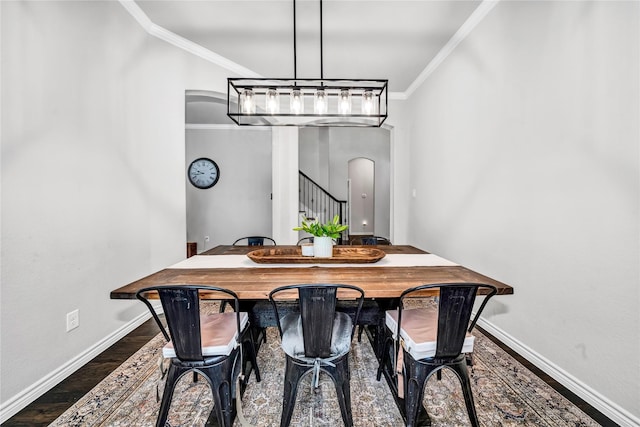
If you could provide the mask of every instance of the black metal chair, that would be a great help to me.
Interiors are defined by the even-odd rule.
[[[319,384],[319,375],[322,370],[330,376],[335,385],[344,426],[353,426],[350,398],[350,374],[348,360],[351,343],[364,298],[364,292],[360,288],[349,285],[313,285],[292,285],[276,288],[268,296],[273,306],[282,342],[282,348],[286,356],[286,367],[283,398],[283,409],[280,426],[285,427],[289,425],[294,410],[298,384],[302,376],[311,371],[313,372],[312,385],[317,388]],[[357,308],[353,318],[343,312],[336,311],[336,302],[339,291],[342,299],[357,300]]]
[[[423,285],[409,289],[401,294],[398,310],[386,311],[386,322],[388,335],[382,360],[377,373],[378,381],[385,366],[397,375],[398,382],[397,393],[405,402],[406,426],[417,426],[424,395],[425,384],[431,375],[445,368],[452,369],[460,381],[469,418],[473,426],[479,426],[468,372],[466,354],[472,353],[474,337],[470,333],[487,303],[498,291],[494,285],[467,283]],[[405,298],[420,297],[420,291],[429,290],[439,288],[438,303],[422,308],[404,309]],[[472,321],[470,321],[478,289],[488,290]]]
[[[351,240],[351,245],[392,245],[390,241],[386,238],[377,236],[364,236],[360,237],[357,237]],[[363,331],[364,333],[364,328],[361,324],[358,328],[358,342],[361,342]]]
[[[169,366],[156,427],[164,427],[167,419],[176,383],[185,374],[193,372],[195,381],[198,373],[206,378],[212,391],[215,415],[220,426],[231,427],[236,414],[236,405],[233,397],[242,390],[237,390],[237,381],[242,379],[244,369],[243,350],[247,351],[259,382],[255,349],[249,336],[248,315],[239,311],[239,300],[234,292],[219,287],[190,285],[168,285],[143,288],[136,293],[136,297],[147,306],[168,342],[163,349],[163,357],[171,359]],[[207,299],[223,299],[234,304],[235,312],[219,313],[200,316],[200,292],[208,292]],[[157,292],[162,305],[168,329],[168,334],[149,300],[152,292]],[[246,384],[246,378],[241,387]]]
[[[392,245],[391,241],[385,237],[375,236],[364,236],[362,237],[358,237],[354,238],[351,242],[352,245]]]
[[[276,244],[275,240],[269,237],[263,236],[248,236],[237,239],[233,244],[233,246],[240,246],[242,241],[247,240],[246,245],[241,246],[264,246],[266,242],[275,246]],[[262,340],[265,344],[267,339],[266,328],[258,328],[252,327],[252,335],[257,343],[257,341],[260,336]],[[220,306],[220,311],[223,312],[226,306],[226,302],[223,301]]]
[[[304,243],[313,243],[314,239],[314,236],[307,236],[309,237],[304,237],[299,240],[296,245],[299,246]]]
[[[266,241],[268,245],[269,244],[276,245],[275,240],[269,237],[263,236],[246,236],[248,237],[243,237],[236,240],[233,244],[233,246],[239,245],[243,240],[247,240],[247,244],[242,246],[264,246]]]

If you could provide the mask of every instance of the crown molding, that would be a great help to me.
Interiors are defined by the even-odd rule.
[[[405,97],[400,99],[408,99],[437,68],[455,49],[487,15],[501,0],[483,0],[458,30],[429,63],[408,88],[401,94]]]
[[[200,45],[178,35],[152,22],[144,12],[137,4],[135,0],[119,0],[120,4],[128,11],[147,33],[203,59],[222,67],[241,77],[261,78],[262,76],[251,70],[205,48]],[[456,48],[501,0],[483,0],[458,30],[429,63],[425,68],[404,92],[389,92],[388,99],[403,101],[409,99],[418,88]]]
[[[262,77],[257,73],[226,58],[207,49],[200,45],[178,35],[152,22],[134,0],[119,0],[120,4],[128,11],[147,33],[203,59],[222,67],[239,76],[244,77],[258,78]]]
[[[389,92],[388,97],[389,100],[407,100],[408,98],[406,92]]]
[[[231,130],[238,131],[236,130],[265,131],[271,131],[271,127],[265,126],[239,126],[235,124],[206,124],[190,123],[186,123],[185,126],[185,130]]]

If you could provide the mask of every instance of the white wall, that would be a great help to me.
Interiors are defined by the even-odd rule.
[[[273,194],[272,210],[273,226],[273,238],[279,245],[295,245],[298,239],[298,232],[293,230],[294,226],[298,225],[299,221],[298,209],[299,205],[299,175],[298,130],[293,127],[273,127],[272,132],[272,172]]]
[[[329,128],[313,128],[299,128],[299,169],[327,191],[331,192],[329,179],[330,173],[330,161]]]
[[[406,102],[401,100],[394,100],[389,102],[390,117],[384,122],[390,133],[390,174],[391,178],[390,197],[390,236],[394,244],[408,244],[412,231],[409,227],[409,218],[413,185],[411,179],[410,127],[407,123]]]
[[[0,398],[3,409],[42,390],[36,390],[63,369],[66,363],[114,334],[145,311],[139,302],[109,300],[110,291],[186,257],[184,100],[186,88],[199,88],[224,92],[229,73],[146,34],[118,2],[46,2],[1,2],[2,77],[1,192],[2,201],[1,318],[1,373]],[[67,333],[65,327],[66,312],[79,308],[80,328]]]
[[[514,286],[515,295],[495,298],[485,313],[490,325],[538,358],[538,362],[555,367],[583,397],[600,399],[621,410],[618,422],[636,426],[640,415],[640,271],[640,240],[639,77],[640,27],[639,2],[501,2],[407,101],[408,124],[402,129],[411,147],[409,183],[416,189],[416,199],[410,198],[409,242]]]
[[[269,128],[245,128],[241,129],[194,129],[186,131],[186,158],[185,169],[194,160],[200,157],[208,157],[215,161],[220,169],[220,179],[214,187],[202,190],[188,184],[186,197],[187,223],[187,240],[198,244],[198,253],[221,244],[231,244],[240,237],[253,235],[272,236],[272,203],[271,199],[272,185],[271,144],[271,132]],[[209,242],[204,241],[205,236],[209,236]]]

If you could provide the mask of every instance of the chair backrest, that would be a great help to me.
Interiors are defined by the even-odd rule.
[[[303,243],[313,243],[314,239],[314,237],[312,236],[307,236],[309,237],[304,237],[300,239],[297,243],[297,246],[299,246]]]
[[[235,293],[229,290],[217,287],[200,285],[164,285],[140,289],[136,294],[136,298],[142,301],[147,306],[167,341],[172,341],[177,358],[183,361],[203,361],[200,322],[200,291],[205,291],[211,293],[207,298],[224,300],[228,302],[233,299],[236,316],[236,325],[239,338],[240,324],[239,302]],[[169,332],[168,334],[149,299],[152,292],[156,292],[161,302]]]
[[[438,307],[438,319],[436,349],[435,358],[440,359],[457,358],[461,353],[466,333],[472,330],[489,299],[497,293],[497,288],[493,285],[470,283],[452,283],[450,284],[440,284],[424,285],[405,290],[401,295],[399,307],[397,336],[399,336],[405,299],[425,289],[439,288]],[[477,311],[474,320],[470,322],[473,306],[479,289],[489,290]]]
[[[303,284],[301,285],[290,285],[277,288],[270,292],[269,299],[273,306],[279,331],[282,338],[283,331],[281,323],[281,314],[288,314],[292,312],[300,312],[302,326],[305,356],[312,358],[327,358],[331,352],[331,342],[333,331],[333,321],[336,310],[336,303],[339,289],[347,291],[349,299],[355,297],[357,308],[352,323],[351,337],[352,337],[360,314],[364,298],[364,291],[356,286],[340,284],[325,285],[321,284]],[[284,293],[292,290],[297,291],[297,304],[291,302],[296,298]]]
[[[359,237],[352,240],[351,244],[354,245],[391,245],[391,241],[385,237],[375,236],[362,236],[364,237]]]
[[[263,246],[266,242],[276,246],[275,240],[269,237],[263,236],[246,236],[248,237],[243,237],[236,240],[233,244],[234,246],[239,245],[240,241],[247,240],[246,246]]]

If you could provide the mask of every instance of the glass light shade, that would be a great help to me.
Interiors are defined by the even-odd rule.
[[[351,113],[351,95],[349,89],[344,89],[340,91],[338,102],[338,106],[339,114],[345,115]]]
[[[290,110],[292,114],[302,114],[304,111],[304,101],[302,91],[294,88],[291,92],[290,99]]]
[[[254,114],[256,111],[255,99],[254,92],[250,89],[243,89],[241,96],[241,109],[242,113],[247,114]]]
[[[265,96],[266,102],[265,109],[267,113],[271,114],[275,114],[279,113],[280,109],[279,100],[279,94],[276,89],[267,89]]]
[[[376,107],[377,103],[376,98],[372,91],[368,90],[363,92],[362,99],[362,113],[366,115],[371,115],[376,114]]]
[[[239,126],[287,126],[310,127],[380,127],[387,117],[387,90],[388,80],[311,79],[235,78],[228,78],[227,116]]]
[[[317,89],[314,95],[314,114],[326,114],[328,110],[328,98],[326,92],[322,89]]]

